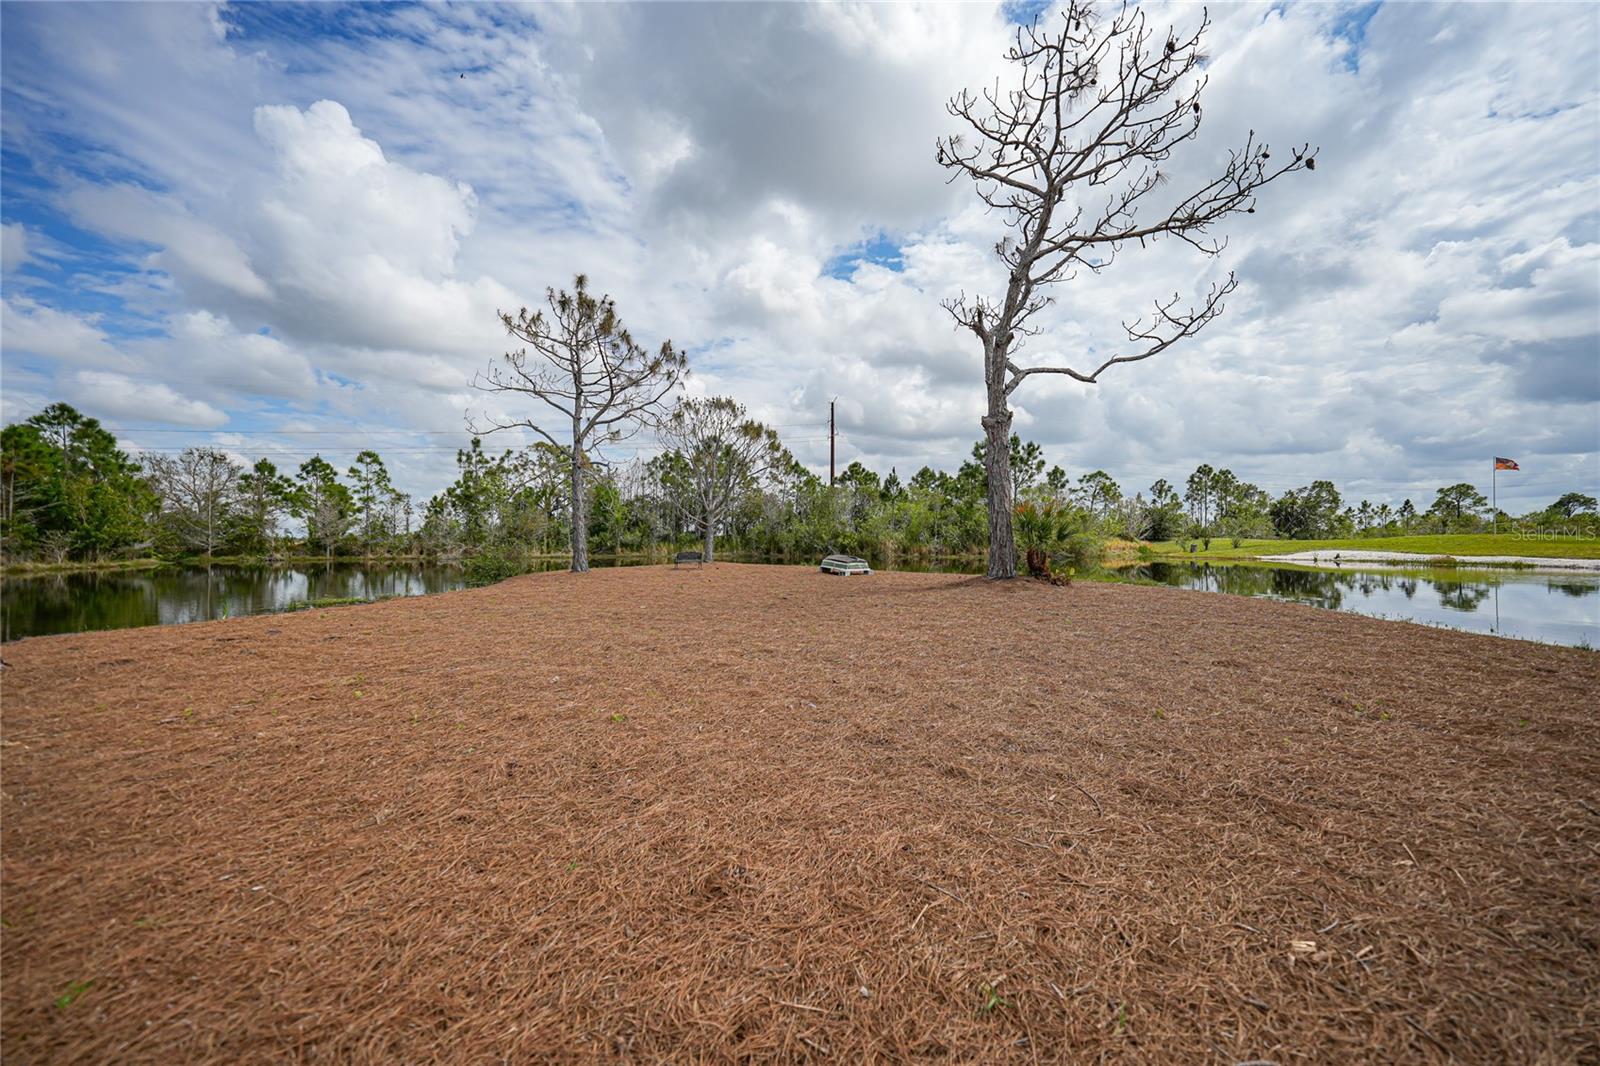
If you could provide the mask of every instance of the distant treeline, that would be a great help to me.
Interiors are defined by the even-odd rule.
[[[179,454],[130,457],[98,421],[60,402],[0,433],[0,537],[6,561],[103,561],[134,557],[423,555],[460,556],[486,552],[559,554],[569,542],[568,459],[547,444],[491,454],[477,438],[458,453],[456,481],[421,505],[394,487],[381,455],[365,450],[342,472],[317,454],[289,472],[263,458],[248,468],[215,448],[191,448]],[[1051,545],[1076,544],[1087,554],[1107,536],[1154,542],[1215,537],[1306,538],[1483,531],[1493,522],[1487,499],[1470,483],[1440,487],[1428,507],[1347,504],[1330,481],[1319,480],[1275,497],[1225,470],[1202,464],[1179,485],[1162,479],[1132,495],[1102,470],[1072,480],[1058,465],[1047,468],[1039,446],[1013,437],[1013,477],[1023,540],[1030,520],[1049,515]],[[718,519],[718,549],[789,558],[843,550],[880,557],[902,554],[959,555],[983,550],[987,534],[982,442],[953,474],[925,466],[906,480],[851,462],[832,487],[789,457],[745,488],[738,506]],[[700,539],[678,494],[687,491],[686,457],[669,452],[627,466],[598,468],[590,482],[591,543],[597,552],[653,553]],[[1568,492],[1549,507],[1515,519],[1600,534],[1595,497]]]

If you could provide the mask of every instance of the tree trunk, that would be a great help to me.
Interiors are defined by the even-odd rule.
[[[703,524],[703,562],[709,565],[713,560],[713,556],[715,533],[715,526],[714,517],[708,514]]]
[[[587,533],[587,510],[584,486],[582,454],[578,447],[573,447],[570,480],[571,504],[571,572],[587,572],[589,568]]]
[[[995,580],[1015,578],[1017,571],[1017,554],[1013,530],[1013,512],[1010,440],[1011,412],[1006,408],[1003,391],[991,385],[990,394],[990,413],[981,420],[986,432],[985,463],[987,482],[989,543],[987,577]]]

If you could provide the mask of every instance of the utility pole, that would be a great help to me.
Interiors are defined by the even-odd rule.
[[[830,477],[829,484],[832,488],[835,483],[835,401],[831,400],[830,405]]]

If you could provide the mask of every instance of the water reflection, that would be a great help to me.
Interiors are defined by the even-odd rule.
[[[443,565],[332,563],[297,566],[226,566],[54,574],[6,578],[0,591],[0,628],[4,639],[90,630],[188,622],[280,611],[295,603],[323,599],[370,599],[428,594],[463,587],[461,568]]]
[[[1513,570],[1469,571],[1447,568],[1424,571],[1362,570],[1316,570],[1257,565],[1186,562],[1144,564],[1107,571],[1108,575],[1184,588],[1271,598],[1370,615],[1563,644],[1600,644],[1600,598],[1600,575],[1548,575]]]

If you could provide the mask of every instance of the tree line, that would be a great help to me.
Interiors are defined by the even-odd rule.
[[[64,403],[55,403],[31,418],[0,430],[0,535],[6,558],[63,562],[69,559],[98,561],[135,556],[273,556],[292,550],[304,554],[370,554],[403,546],[411,532],[412,498],[394,488],[383,460],[373,451],[362,451],[344,473],[316,454],[287,474],[265,457],[247,467],[220,449],[192,447],[176,455],[150,454],[132,458],[101,423]]]
[[[581,508],[574,513],[570,453],[548,441],[492,453],[477,436],[456,455],[456,479],[420,506],[395,486],[379,452],[363,451],[342,471],[319,454],[284,472],[265,457],[248,466],[216,448],[190,448],[177,455],[130,456],[98,421],[60,402],[0,432],[0,537],[7,561],[111,560],[134,557],[416,556],[502,560],[511,569],[528,554],[569,554],[577,513],[586,526],[585,543],[604,553],[651,555],[692,544],[706,550],[794,560],[840,550],[882,558],[973,554],[988,547],[986,438],[953,473],[925,466],[906,478],[852,461],[832,486],[797,462],[778,436],[729,398],[684,399],[656,427],[664,451],[647,459],[611,465],[588,453]],[[1494,520],[1484,496],[1468,483],[1440,487],[1427,507],[1347,502],[1326,479],[1274,496],[1228,471],[1203,464],[1179,483],[1162,479],[1131,493],[1102,469],[1072,479],[1059,465],[1047,466],[1040,445],[1011,436],[1010,491],[1019,546],[1026,552],[1066,553],[1072,565],[1092,565],[1105,538],[1156,541],[1273,537],[1299,539],[1486,530]],[[1600,530],[1594,497],[1574,492],[1518,520]]]

